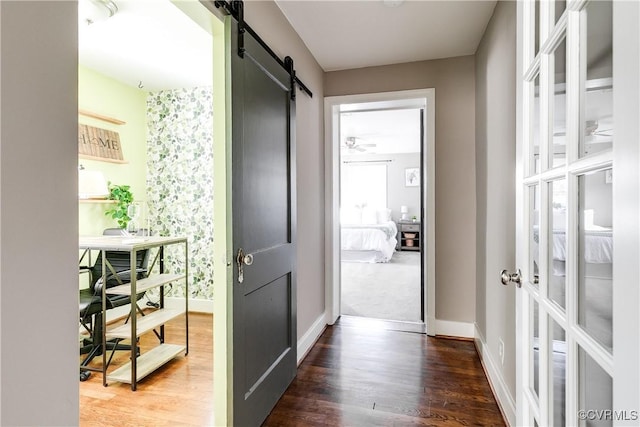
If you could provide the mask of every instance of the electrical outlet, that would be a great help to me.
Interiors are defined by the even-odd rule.
[[[502,339],[503,338],[499,338],[499,355],[502,366],[504,363],[504,343]]]

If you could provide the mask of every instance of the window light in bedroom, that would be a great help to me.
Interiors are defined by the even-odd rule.
[[[341,192],[341,205],[344,207],[361,209],[367,207],[377,209],[383,209],[387,207],[387,166],[384,164],[344,164],[342,169]]]

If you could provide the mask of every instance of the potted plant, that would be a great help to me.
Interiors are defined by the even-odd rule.
[[[105,211],[105,215],[110,216],[117,221],[119,227],[125,229],[130,219],[128,215],[128,207],[133,201],[133,196],[129,185],[115,185],[108,181],[109,194],[108,199],[116,202],[114,206]]]

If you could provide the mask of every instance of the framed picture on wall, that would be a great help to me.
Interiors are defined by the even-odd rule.
[[[409,187],[418,186],[420,185],[420,169],[418,168],[406,168],[405,171],[405,186]]]

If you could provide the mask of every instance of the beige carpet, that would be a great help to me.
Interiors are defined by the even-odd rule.
[[[341,314],[390,320],[411,321],[420,321],[421,282],[420,277],[420,252],[396,252],[389,263],[365,263],[341,262]]]

